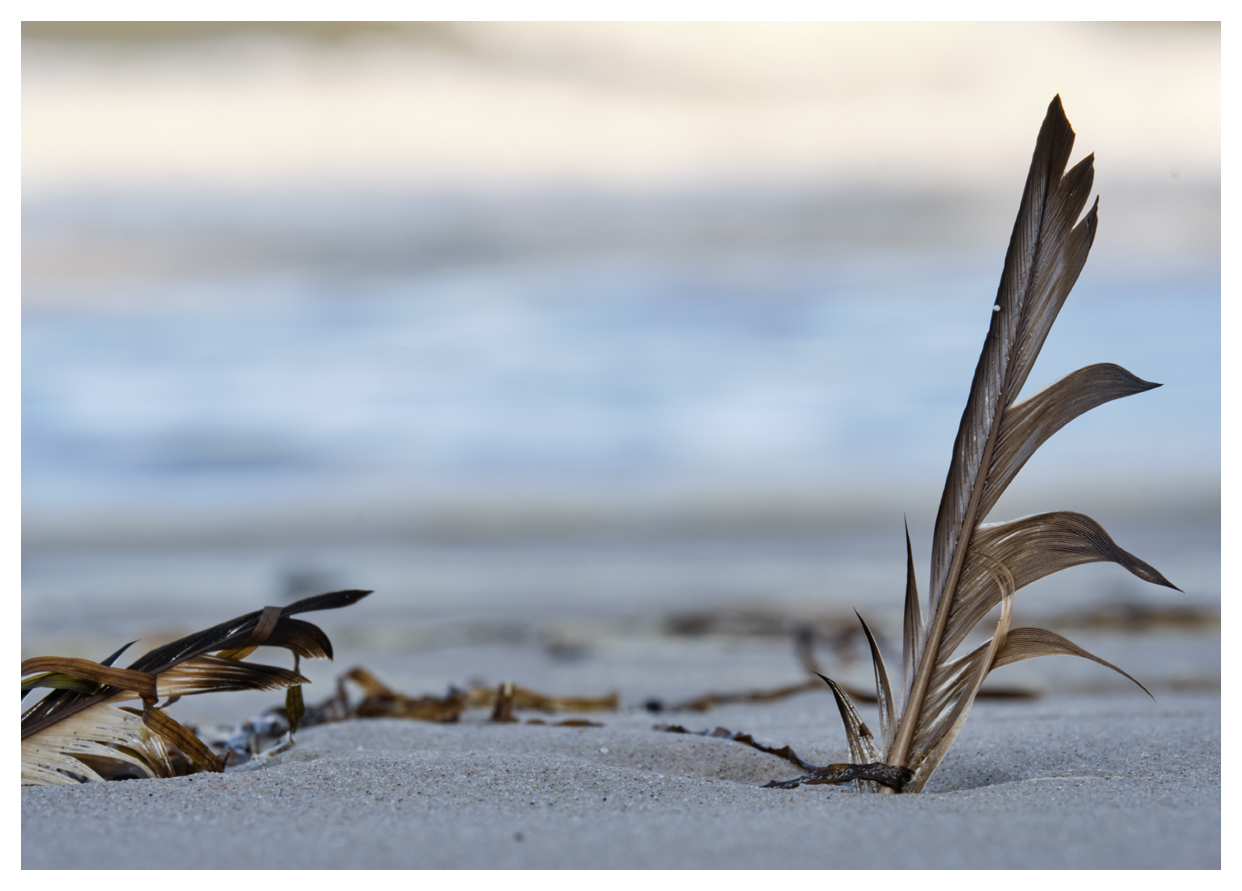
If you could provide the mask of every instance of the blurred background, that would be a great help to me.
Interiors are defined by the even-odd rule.
[[[1079,137],[1073,158],[1095,152],[1101,223],[1091,258],[1030,379],[1033,389],[1088,363],[1111,360],[1165,387],[1098,409],[1061,432],[1028,464],[992,518],[1053,509],[1083,510],[1187,592],[1150,588],[1114,566],[1075,568],[1019,597],[1019,616],[1152,605],[1218,615],[1220,587],[1220,32],[1217,24],[864,25],[860,24],[24,23],[22,35],[22,654],[100,655],[141,630],[187,631],[263,605],[338,587],[376,588],[352,619],[395,647],[444,646],[468,636],[550,634],[547,624],[698,620],[758,628],[859,610],[895,617],[904,584],[903,516],[908,521],[924,586],[932,523],[1035,139],[1049,101],[1059,92]]]

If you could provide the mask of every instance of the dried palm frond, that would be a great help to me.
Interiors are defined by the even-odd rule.
[[[1048,333],[1085,262],[1096,231],[1098,202],[1079,220],[1093,184],[1093,155],[1065,171],[1075,137],[1058,96],[1052,101],[1040,131],[1006,258],[990,325],[958,431],[933,535],[928,619],[923,619],[907,530],[907,572],[902,669],[899,684],[893,685],[871,630],[862,623],[872,650],[884,751],[882,760],[847,693],[830,682],[846,727],[852,758],[863,763],[880,760],[913,773],[901,791],[920,792],[957,737],[985,678],[995,667],[1048,654],[1085,657],[1137,681],[1126,673],[1049,630],[1010,627],[1015,591],[1034,581],[1076,564],[1113,561],[1145,581],[1174,588],[1157,570],[1118,547],[1099,524],[1082,514],[1058,511],[990,525],[983,522],[1001,494],[1038,447],[1074,418],[1104,403],[1157,387],[1114,364],[1095,364],[1069,374],[1022,401],[1016,401]],[[999,604],[1001,614],[990,639],[963,656],[957,652],[969,633]],[[870,791],[892,791],[869,782],[859,786]]]
[[[147,653],[123,670],[112,666],[129,644],[101,662],[58,657],[38,657],[22,661],[22,698],[35,688],[48,687],[51,691],[22,714],[22,785],[69,784],[118,776],[165,777],[196,770],[221,771],[224,763],[200,739],[165,713],[164,708],[182,696],[208,692],[289,688],[287,703],[291,726],[295,730],[301,704],[300,685],[307,680],[296,671],[299,658],[332,658],[330,639],[315,625],[290,617],[298,613],[345,607],[368,595],[369,591],[348,590],[309,597],[285,607],[267,607],[185,637]],[[284,647],[295,654],[295,670],[241,661],[260,646]],[[142,709],[122,705],[140,700]]]

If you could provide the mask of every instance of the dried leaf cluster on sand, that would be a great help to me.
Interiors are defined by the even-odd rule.
[[[874,667],[882,748],[859,715],[854,699],[868,698],[821,675],[806,642],[800,650],[804,667],[827,682],[838,704],[854,763],[817,766],[801,760],[788,746],[778,749],[719,728],[704,735],[727,737],[790,761],[808,773],[775,786],[853,782],[862,792],[922,791],[958,735],[990,671],[1018,661],[1048,655],[1077,655],[1133,677],[1050,630],[1010,627],[1016,590],[1062,569],[1089,562],[1114,562],[1145,581],[1174,588],[1157,570],[1120,548],[1096,521],[1080,513],[1057,511],[999,523],[983,522],[1034,451],[1069,422],[1096,406],[1157,387],[1114,364],[1096,364],[1077,370],[1019,402],[1018,397],[1063,304],[1083,268],[1096,232],[1098,201],[1080,220],[1093,184],[1093,155],[1066,170],[1075,136],[1056,96],[1040,129],[985,341],[962,416],[934,529],[927,616],[918,595],[909,533],[901,674],[893,683],[872,630],[863,623]],[[23,696],[37,686],[53,690],[22,715],[22,783],[69,783],[126,776],[163,777],[198,770],[224,770],[225,761],[205,743],[163,711],[180,696],[225,690],[289,688],[284,718],[291,733],[305,714],[307,723],[381,716],[452,722],[468,707],[492,708],[492,721],[513,723],[515,709],[580,712],[617,709],[617,698],[573,699],[550,697],[512,685],[413,699],[389,688],[363,668],[343,674],[335,696],[306,712],[296,658],[331,657],[331,644],[319,628],[292,615],[352,604],[370,592],[345,590],[255,612],[154,650],[124,669],[112,667],[123,649],[102,662],[48,657],[23,661]],[[700,710],[722,701],[766,701],[809,689],[807,682],[748,694],[708,694],[681,706]],[[293,671],[244,661],[258,645],[285,647],[296,655]],[[957,654],[971,632],[998,606],[1001,614],[988,640],[962,656]],[[358,685],[364,697],[351,706],[345,684]],[[658,729],[686,733],[679,725]]]
[[[41,686],[52,690],[22,714],[22,784],[64,784],[124,777],[167,777],[201,770],[222,771],[224,763],[204,742],[167,714],[164,709],[182,696],[233,690],[289,689],[286,707],[293,730],[302,712],[301,685],[306,679],[296,672],[299,658],[332,658],[331,641],[316,625],[291,617],[301,613],[345,607],[368,595],[368,591],[349,590],[310,597],[285,607],[268,607],[190,635],[149,652],[123,670],[112,666],[129,644],[101,662],[41,656],[22,662],[22,696]],[[296,654],[293,670],[244,661],[259,645],[285,648]],[[141,702],[141,710],[123,703]]]

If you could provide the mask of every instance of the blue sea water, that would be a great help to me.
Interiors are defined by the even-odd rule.
[[[990,314],[1002,257],[1000,249],[950,251],[870,242],[757,250],[726,242],[695,249],[493,250],[478,261],[427,263],[311,262],[304,256],[151,277],[74,279],[51,300],[32,274],[22,320],[23,636],[63,626],[65,616],[115,616],[118,603],[143,616],[181,617],[193,602],[211,622],[312,582],[322,587],[383,586],[387,604],[417,604],[436,616],[518,602],[562,610],[570,604],[745,602],[857,605],[900,588],[902,512],[910,520],[920,567],[956,429]],[[1030,378],[1032,389],[1091,362],[1112,361],[1164,387],[1091,411],[1046,443],[1011,488],[1038,509],[1096,509],[1077,498],[1040,502],[1045,493],[1112,492],[1126,505],[1149,505],[1153,516],[1180,496],[1210,503],[1220,477],[1220,289],[1218,268],[1162,276],[1103,261],[1082,274]],[[1100,517],[1119,538],[1207,603],[1219,598],[1219,525],[1208,515],[1150,524],[1119,511]],[[636,544],[548,542],[531,549],[487,539],[498,510],[518,526],[553,496],[576,506],[556,530],[562,540],[584,516],[624,515],[627,531],[652,530]],[[448,542],[400,519],[425,504],[458,505]],[[1115,578],[1082,568],[1061,602],[1087,588],[1111,598]],[[674,524],[651,508],[697,498],[709,505]],[[842,523],[798,537],[808,503]],[[175,206],[134,229],[157,248],[161,219],[179,220]],[[882,529],[854,523],[858,505],[882,503]],[[351,517],[388,515],[352,537]],[[691,528],[714,511],[727,514],[722,525]],[[788,513],[773,541],[772,514]],[[306,539],[307,518],[326,518]]]
[[[655,480],[684,479],[722,487],[752,483],[846,482],[856,474],[875,475],[880,484],[942,473],[990,309],[992,269],[951,271],[930,282],[912,274],[876,276],[809,262],[793,267],[704,267],[609,260],[451,271],[405,278],[310,281],[259,279],[198,284],[195,299],[171,304],[75,311],[28,309],[23,318],[23,497],[26,508],[72,510],[76,505],[242,503],[297,494],[521,484],[624,486]],[[1115,361],[1167,387],[1081,418],[1071,464],[1048,474],[1141,476],[1188,468],[1207,476],[1219,472],[1219,302],[1213,283],[1114,283],[1097,279],[1076,290],[1031,379],[1037,386],[1091,361]]]

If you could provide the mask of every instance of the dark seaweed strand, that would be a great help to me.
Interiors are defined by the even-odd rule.
[[[907,768],[897,767],[880,762],[862,765],[854,764],[831,764],[817,769],[806,775],[786,781],[771,781],[761,788],[793,789],[799,785],[830,784],[836,785],[861,780],[876,782],[900,792],[913,775],[913,771]]]
[[[726,739],[746,744],[762,752],[786,759],[809,773],[789,781],[771,781],[760,788],[774,788],[789,789],[804,784],[840,784],[862,779],[877,782],[899,791],[914,774],[911,770],[878,762],[864,765],[852,764],[832,764],[824,766],[818,766],[799,758],[789,745],[777,748],[758,743],[750,734],[732,732],[720,726],[712,730],[690,731],[681,725],[657,725],[653,728],[659,731]]]

